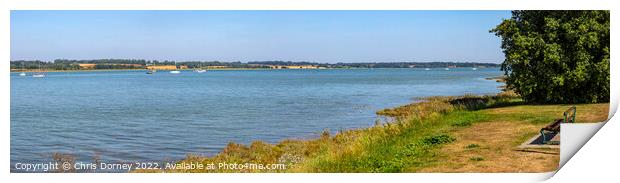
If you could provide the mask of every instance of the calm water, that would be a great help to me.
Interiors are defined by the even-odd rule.
[[[247,144],[256,139],[274,143],[287,138],[313,138],[326,128],[332,131],[372,126],[377,118],[375,112],[383,108],[406,104],[418,97],[440,95],[491,94],[498,92],[500,83],[483,78],[501,75],[499,69],[453,69],[449,71],[438,69],[427,71],[420,69],[360,69],[356,70],[277,70],[243,71],[210,71],[204,74],[187,71],[177,75],[162,71],[149,76],[142,71],[90,72],[68,72],[50,73],[44,78],[20,77],[17,72],[11,74],[11,129],[10,148],[11,164],[22,162],[36,163],[49,161],[53,152],[74,154],[80,161],[90,161],[94,155],[105,161],[121,161],[125,162],[178,160],[188,153],[211,155],[218,152],[230,141]]]

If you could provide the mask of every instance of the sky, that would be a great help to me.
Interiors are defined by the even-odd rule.
[[[347,62],[421,62],[440,61],[500,63],[505,59],[500,47],[501,39],[488,31],[503,20],[511,17],[510,11],[40,11],[12,10],[11,15],[11,60],[97,59],[111,58],[190,61],[269,61],[273,60],[292,61],[306,61],[326,63]]]

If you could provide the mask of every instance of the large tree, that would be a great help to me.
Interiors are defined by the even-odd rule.
[[[507,77],[506,81],[508,88],[512,89],[522,96],[525,101],[539,103],[585,103],[608,102],[610,94],[610,49],[610,11],[531,11],[525,10],[523,11],[512,11],[512,17],[505,20],[490,31],[503,39],[501,46],[505,55],[505,59],[501,66]]]

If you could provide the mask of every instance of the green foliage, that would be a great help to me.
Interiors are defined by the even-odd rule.
[[[490,31],[502,39],[502,48],[506,57],[501,67],[507,76],[506,82],[509,89],[514,89],[526,102],[547,103],[593,103],[609,101],[610,91],[610,48],[610,11],[513,11],[511,19],[506,20]]]
[[[470,160],[473,161],[483,161],[484,159],[485,158],[481,157],[475,156],[477,157],[471,157]]]
[[[421,143],[424,145],[430,146],[439,145],[452,142],[456,140],[455,138],[444,134],[440,135],[439,135],[427,137],[423,139],[422,139]]]

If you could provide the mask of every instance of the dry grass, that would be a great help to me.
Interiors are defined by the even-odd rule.
[[[489,113],[495,115],[499,117],[504,116],[538,116],[542,117],[547,116],[551,116],[555,118],[562,118],[562,113],[572,105],[520,105],[518,106],[514,106],[498,108],[488,109]],[[609,103],[600,103],[598,104],[579,104],[575,105],[577,109],[576,116],[576,123],[585,123],[602,122],[608,120]]]
[[[445,155],[435,164],[416,171],[418,172],[546,172],[553,171],[557,168],[559,161],[559,149],[546,149],[536,152],[519,151],[515,148],[527,139],[535,135],[537,131],[555,118],[561,118],[563,112],[572,105],[520,105],[497,108],[492,108],[479,111],[483,115],[493,116],[491,121],[478,123],[464,129],[456,129],[451,133],[459,140],[442,148],[440,154]],[[604,103],[600,104],[577,104],[577,122],[581,123],[594,122],[599,122],[607,120],[609,104]]]
[[[536,131],[541,128],[532,124],[503,121],[493,121],[474,124],[469,128],[455,131],[453,135],[459,140],[454,143],[447,145],[440,150],[440,154],[446,155],[441,159],[435,165],[420,169],[416,172],[544,172],[553,171],[557,168],[559,161],[559,150],[551,150],[551,153],[542,153],[518,151],[514,149],[520,143],[521,135]],[[471,147],[471,144],[475,144],[479,147]]]

